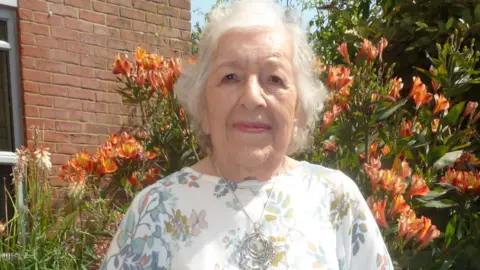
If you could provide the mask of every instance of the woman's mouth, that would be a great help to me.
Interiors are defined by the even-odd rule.
[[[233,124],[233,127],[238,130],[242,132],[249,133],[260,133],[265,132],[271,129],[271,126],[263,123],[253,122],[238,122]]]

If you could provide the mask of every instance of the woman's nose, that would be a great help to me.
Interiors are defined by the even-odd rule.
[[[260,83],[257,77],[251,76],[245,81],[244,88],[242,92],[241,103],[242,106],[249,110],[254,110],[259,107],[266,107],[266,102],[264,98],[264,93],[263,88]]]

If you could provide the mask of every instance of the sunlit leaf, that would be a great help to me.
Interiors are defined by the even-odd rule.
[[[461,113],[463,112],[464,108],[466,102],[464,101],[461,102],[455,105],[449,110],[447,115],[443,118],[441,120],[441,124],[444,125],[449,125],[451,126],[456,124]]]
[[[450,165],[452,165],[463,153],[463,151],[459,150],[460,151],[455,151],[447,153],[444,155],[434,163],[433,168],[436,170],[438,170]]]

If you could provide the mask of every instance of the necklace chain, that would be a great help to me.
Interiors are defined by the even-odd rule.
[[[254,225],[254,230],[257,231],[259,230],[259,223],[263,216],[265,210],[269,202],[275,186],[276,182],[277,179],[274,180],[271,190],[266,202],[265,203],[259,219],[257,222],[254,222],[237,196],[235,192],[231,186],[230,183],[234,183],[233,182],[225,178],[221,173],[211,157],[210,158],[211,162],[216,171],[222,179],[228,181],[227,185],[230,190],[235,198],[242,208],[242,209],[246,215]],[[279,172],[277,175],[280,174]],[[283,161],[282,164],[283,166]]]

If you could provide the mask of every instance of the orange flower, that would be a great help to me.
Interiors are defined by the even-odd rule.
[[[344,42],[342,43],[341,44],[341,45],[337,47],[337,51],[342,55],[347,63],[350,63],[350,61],[349,57],[347,44]]]
[[[185,119],[185,113],[184,108],[180,108],[179,112],[180,120],[181,121],[183,122]]]
[[[428,103],[432,100],[433,97],[431,93],[428,93],[426,87],[423,83],[419,77],[418,77],[413,76],[413,85],[409,96],[413,97],[417,109],[421,106]]]
[[[139,186],[140,183],[139,182],[137,177],[137,173],[135,172],[133,172],[128,178],[128,182],[133,186],[135,186],[133,187]]]
[[[153,159],[158,156],[157,155],[157,154],[153,152],[147,151],[146,150],[144,157],[147,159]]]
[[[424,179],[418,175],[413,175],[412,178],[410,188],[408,195],[412,197],[415,196],[424,196],[430,192],[430,190],[426,184]]]
[[[101,167],[100,168],[100,172],[102,175],[115,172],[118,168],[117,164],[111,159],[107,157],[103,156],[101,156],[100,159],[100,163]]]
[[[144,62],[144,60],[147,55],[146,49],[138,47],[135,50],[135,58],[137,66],[143,66]]]
[[[385,212],[386,202],[385,200],[381,200],[379,201],[374,203],[373,205],[372,212],[375,219],[377,223],[378,224],[383,227],[388,229],[388,225],[385,216]]]
[[[401,78],[398,78],[396,77],[392,79],[390,83],[390,91],[387,97],[387,98],[392,100],[395,101],[399,98],[401,97],[400,94],[400,92],[403,87],[403,83]]]
[[[399,240],[406,236],[409,231],[410,227],[410,226],[416,219],[416,215],[414,210],[410,209],[402,213],[398,220],[398,233],[397,237]]]
[[[433,134],[437,133],[440,121],[440,119],[439,118],[435,118],[431,123],[431,128],[432,134]]]
[[[378,169],[375,168],[371,166],[366,163],[363,164],[363,165],[365,173],[366,173],[370,180],[370,181],[372,188],[372,192],[374,192],[376,191],[378,186],[380,183],[380,175]]]
[[[407,234],[406,235],[406,242],[408,242],[424,227],[424,223],[423,221],[424,217],[422,215],[422,219],[416,219],[412,221],[409,225]]]
[[[367,52],[368,55],[367,60],[369,62],[375,60],[376,56],[377,58],[378,52],[378,51],[376,47],[372,45],[372,47],[371,45]]]
[[[364,38],[362,45],[361,50],[360,48],[359,56],[364,56],[362,55],[368,54],[368,52],[369,48],[373,46],[371,42],[369,40],[365,39]]]
[[[382,170],[380,171],[380,175],[382,186],[382,188],[385,190],[393,190],[393,188],[399,177],[393,170]]]
[[[378,52],[380,59],[382,59],[382,55],[385,48],[387,47],[388,43],[387,39],[384,37],[382,37],[379,42],[378,47],[379,47]]]
[[[433,113],[435,114],[439,112],[444,111],[448,109],[450,105],[448,99],[443,95],[441,95],[435,94],[434,99],[435,97],[435,107]]]
[[[173,72],[174,79],[176,79],[180,76],[182,67],[181,68],[180,60],[177,58],[171,58],[168,63],[168,66]]]
[[[325,140],[323,143],[323,149],[328,152],[335,152],[337,149],[337,143],[333,140]]]
[[[130,159],[134,158],[139,152],[139,146],[138,142],[134,139],[132,138],[122,143],[118,151],[118,153],[119,157],[123,158]]]
[[[132,69],[132,67],[131,63],[127,60],[127,56],[125,54],[122,59],[119,53],[114,61],[113,66],[113,73],[117,75],[118,74],[129,75]]]
[[[333,113],[329,111],[328,111],[324,113],[323,117],[322,128],[322,132],[325,132],[328,128],[333,122],[335,118],[334,117]]]
[[[158,175],[159,175],[160,171],[158,168],[151,168],[145,173],[144,177],[147,181],[152,182],[154,182]]]
[[[475,113],[476,109],[478,106],[478,102],[475,102],[469,101],[467,104],[466,108],[463,115],[464,117],[471,116]]]
[[[391,150],[389,146],[385,144],[381,150],[382,154],[385,156],[389,154]]]
[[[436,79],[432,78],[431,82],[432,88],[434,92],[437,92],[438,90],[441,86],[440,84]],[[437,76],[437,72],[435,68],[434,69],[432,65],[429,70],[432,75]]]
[[[440,236],[440,232],[435,225],[431,225],[428,230],[424,235],[423,237],[419,239],[420,244],[418,247],[420,250],[425,248],[425,247],[429,245],[429,243]]]
[[[400,156],[395,159],[392,167],[395,172],[402,178],[404,179],[410,176],[412,171],[408,163],[403,156]]]
[[[120,141],[121,139],[119,134],[111,134],[109,137],[109,141],[110,141],[113,147],[118,147],[120,145]]]
[[[327,87],[328,87],[333,90],[339,90],[352,84],[354,78],[350,76],[350,69],[347,67],[342,66],[338,67],[336,67],[330,66],[327,81]]]
[[[393,201],[393,205],[390,209],[388,213],[389,220],[390,219],[391,219],[393,215],[403,213],[409,210],[410,210],[410,206],[407,204],[402,195],[398,195],[394,197]]]
[[[479,111],[472,121],[472,123],[476,123],[480,118],[480,111]]]
[[[404,194],[407,187],[407,183],[403,182],[403,181],[400,177],[396,177],[393,184],[391,191],[393,196],[401,195]]]
[[[400,136],[403,137],[413,136],[412,128],[413,124],[411,120],[410,120],[402,122],[400,129]]]

